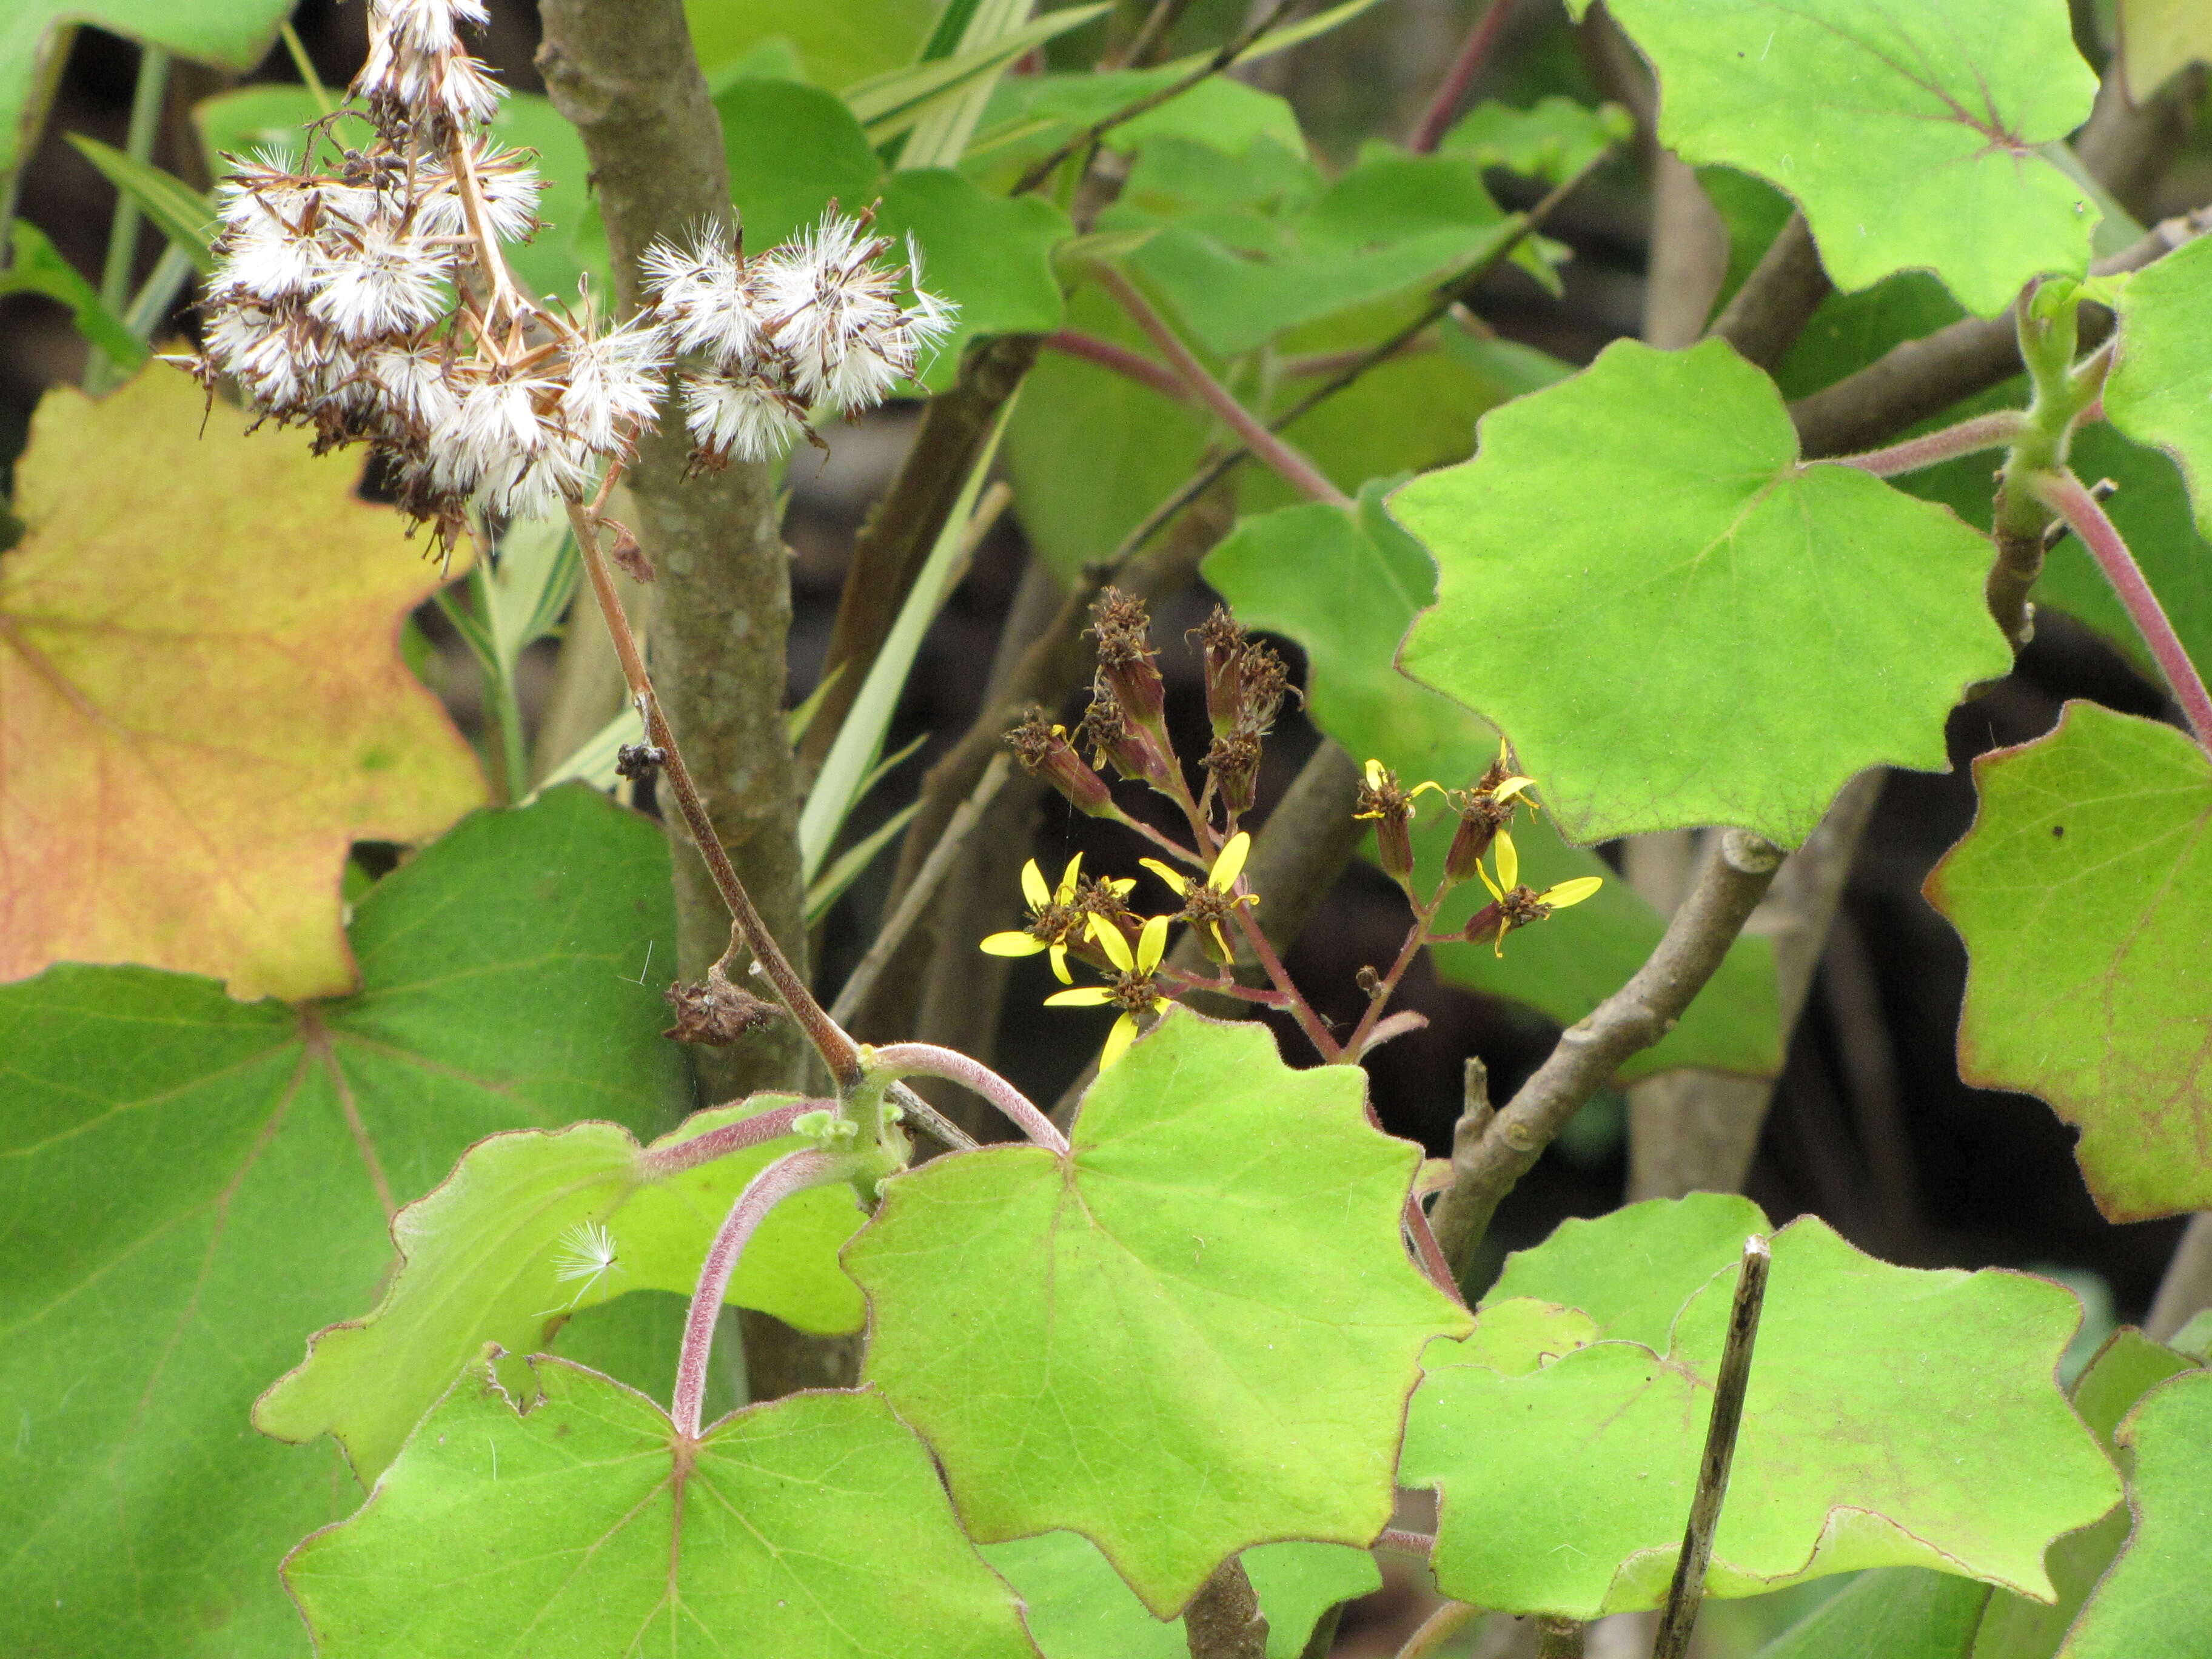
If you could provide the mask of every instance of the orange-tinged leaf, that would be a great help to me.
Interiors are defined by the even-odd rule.
[[[475,758],[432,696],[406,672],[396,649],[400,621],[440,583],[439,571],[404,539],[396,513],[356,499],[353,459],[312,456],[307,434],[265,428],[248,437],[245,415],[219,404],[204,416],[203,394],[186,377],[157,363],[100,403],[63,389],[41,402],[17,475],[15,509],[27,529],[0,561],[0,982],[30,976],[54,961],[132,962],[224,979],[235,998],[325,996],[351,988],[356,973],[342,927],[339,877],[351,840],[416,841],[438,832],[485,798]]]

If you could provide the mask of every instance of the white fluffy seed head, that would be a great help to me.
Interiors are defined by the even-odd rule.
[[[491,233],[504,243],[528,242],[540,228],[537,211],[543,188],[542,181],[522,152],[501,149],[480,135],[471,139],[473,167]],[[447,163],[441,156],[425,162],[420,171],[416,214],[424,234],[459,238],[471,234],[466,212]]]
[[[647,320],[638,319],[577,343],[565,355],[566,383],[557,405],[560,420],[571,434],[596,453],[611,457],[627,453],[637,434],[651,428],[656,422],[666,362],[666,344],[659,329]]]
[[[732,461],[764,461],[782,454],[805,429],[785,392],[762,375],[738,371],[685,374],[681,386],[687,429],[694,442],[697,461],[715,468]]]
[[[765,315],[762,261],[744,261],[736,251],[733,236],[722,226],[708,223],[694,232],[689,247],[658,240],[641,257],[641,270],[670,355],[703,354],[717,371],[736,371],[746,368],[762,347]]]
[[[410,334],[429,326],[444,313],[447,299],[446,283],[453,258],[449,249],[425,245],[417,236],[388,222],[379,222],[336,240],[322,279],[309,303],[309,312],[349,344],[361,346],[390,336]]]

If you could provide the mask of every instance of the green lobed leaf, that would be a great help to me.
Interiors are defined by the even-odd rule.
[[[1758,1650],[1754,1659],[1969,1659],[1990,1589],[1974,1581],[1923,1568],[1893,1567],[1866,1571],[1817,1609]]]
[[[59,58],[77,25],[90,24],[133,40],[162,47],[181,57],[240,74],[251,70],[267,54],[295,0],[15,0],[0,19],[0,181],[14,172],[35,143],[60,67]]]
[[[1182,1659],[1188,1650],[1183,1620],[1154,1619],[1094,1546],[1077,1533],[1058,1531],[983,1547],[981,1553],[1023,1596],[1030,1632],[1046,1659]],[[1329,1607],[1380,1589],[1382,1576],[1370,1553],[1339,1546],[1291,1542],[1254,1547],[1242,1558],[1269,1625],[1267,1659],[1300,1659],[1319,1616]]]
[[[653,1401],[582,1368],[549,1357],[531,1361],[539,1395],[519,1403],[499,1387],[488,1360],[463,1374],[354,1517],[310,1536],[285,1562],[284,1577],[325,1659],[475,1659],[489,1651],[576,1659],[617,1654],[775,1654],[781,1659],[851,1659],[893,1652],[914,1659],[1034,1659],[1012,1597],[961,1534],[925,1449],[872,1392],[806,1392],[727,1415],[687,1444]]]
[[[1519,228],[1519,217],[1505,215],[1489,197],[1474,162],[1455,155],[1413,155],[1375,145],[1350,171],[1322,189],[1303,210],[1271,219],[1253,213],[1160,215],[1134,203],[1116,203],[1097,217],[1103,230],[1157,229],[1127,259],[1202,347],[1229,356],[1255,349],[1285,329],[1419,286],[1431,286],[1471,264]]]
[[[1504,731],[1569,837],[1582,842],[1686,825],[1738,824],[1793,847],[1808,835],[1844,781],[1872,764],[1944,769],[1943,717],[1968,685],[2006,673],[2010,657],[1981,599],[1989,543],[1951,515],[1851,468],[1798,460],[1795,432],[1772,382],[1717,339],[1675,354],[1616,341],[1583,374],[1485,416],[1474,459],[1414,480],[1395,495],[1391,509],[1439,561],[1439,604],[1418,623],[1400,658],[1413,676],[1469,705]]]
[[[2055,1366],[2079,1319],[2079,1306],[2063,1287],[2014,1273],[1916,1272],[1865,1257],[1814,1217],[1779,1231],[1727,1502],[1716,1537],[1707,1593],[1737,1597],[1829,1574],[1881,1565],[1923,1565],[2048,1596],[2043,1552],[2053,1538],[2098,1519],[2119,1495],[2112,1468],[2056,1388]],[[1614,1335],[1515,1376],[1433,1349],[1409,1417],[1402,1479],[1440,1489],[1441,1523],[1431,1564],[1444,1592],[1492,1608],[1585,1618],[1663,1601],[1696,1479],[1736,1269],[1715,1259],[1741,1251],[1744,1222],[1763,1231],[1764,1217],[1741,1198],[1698,1194],[1632,1206],[1516,1258],[1498,1288],[1577,1306],[1586,1295],[1601,1331],[1651,1333],[1670,1297],[1680,1305],[1662,1347]]]
[[[2144,1397],[2117,1431],[2119,1443],[2133,1452],[2134,1468],[2129,1493],[2134,1526],[2125,1547],[2096,1589],[2060,1650],[2062,1659],[2182,1659],[2202,1651],[2207,1629],[2212,1629],[2212,1577],[2203,1570],[2212,1543],[2212,1373],[2196,1370],[2163,1382]]]
[[[2067,1535],[2053,1545],[2045,1561],[2058,1595],[2055,1603],[2045,1604],[2002,1589],[1992,1591],[1975,1633],[1972,1659],[2051,1659],[2085,1601],[2128,1537],[2130,1517],[2127,1509],[2118,1506],[2094,1525]],[[2107,1340],[2071,1390],[2074,1405],[2125,1474],[2132,1468],[2130,1454],[2115,1443],[2115,1433],[2125,1415],[2148,1390],[2172,1376],[2194,1368],[2191,1359],[2124,1327]]]
[[[1357,758],[1380,757],[1407,783],[1431,779],[1452,788],[1470,784],[1497,755],[1497,733],[1461,704],[1401,674],[1391,660],[1407,628],[1434,598],[1435,567],[1425,551],[1380,511],[1380,486],[1369,486],[1355,514],[1320,503],[1289,507],[1243,520],[1205,562],[1204,575],[1247,625],[1291,637],[1307,652],[1309,711],[1316,724]],[[1583,1018],[1643,963],[1663,933],[1663,919],[1591,853],[1561,842],[1545,816],[1522,816],[1513,832],[1526,878],[1537,887],[1590,873],[1609,878],[1596,895],[1554,922],[1518,932],[1500,960],[1489,940],[1430,947],[1439,975],[1452,982],[1529,1003],[1565,1024]],[[1771,1074],[1781,1060],[1770,942],[1742,938],[1672,1032],[1622,1067],[1626,1079],[1684,1065]],[[1457,819],[1425,799],[1415,823],[1419,879],[1434,880]],[[1462,927],[1488,896],[1479,884],[1468,883],[1449,899],[1435,931]]]
[[[878,191],[883,167],[859,121],[836,93],[788,80],[750,77],[738,79],[720,91],[714,100],[720,119],[730,172],[732,198],[742,221],[748,252],[760,253],[816,221],[833,198],[847,212],[859,212],[873,201]]]
[[[2078,701],[2067,702],[2056,731],[2028,744],[1978,757],[1973,768],[1979,803],[1974,824],[1927,879],[1927,896],[1966,940],[1970,964],[1959,1038],[1960,1075],[1973,1085],[2035,1093],[2083,1132],[2075,1153],[2098,1208],[2111,1220],[2133,1220],[2212,1206],[2212,1082],[2203,1068],[2204,1033],[2212,1024],[2212,978],[2203,971],[2205,942],[2212,932],[2212,763],[2190,738],[2173,728]]]
[[[59,967],[0,991],[0,1251],[15,1267],[0,1279],[0,1391],[18,1415],[0,1484],[0,1526],[11,1540],[0,1620],[17,1650],[234,1659],[304,1654],[306,1643],[275,1577],[278,1558],[301,1534],[349,1509],[351,1484],[333,1450],[288,1448],[254,1434],[247,1419],[255,1395],[298,1356],[306,1334],[368,1303],[391,1261],[390,1211],[430,1188],[471,1141],[500,1130],[596,1116],[643,1129],[670,1120],[689,1094],[680,1054],[657,1035],[666,1014],[655,989],[634,982],[648,952],[673,958],[665,842],[653,825],[580,788],[552,792],[531,808],[472,816],[366,893],[350,924],[362,989],[305,1007],[231,1002],[214,981],[136,968]]]
[[[520,1352],[543,1350],[570,1312],[636,1291],[690,1291],[716,1230],[750,1178],[777,1158],[810,1143],[787,1135],[656,1182],[635,1139],[617,1124],[592,1122],[494,1136],[471,1147],[437,1188],[400,1212],[392,1225],[401,1267],[374,1313],[328,1328],[311,1340],[307,1359],[274,1384],[255,1407],[255,1426],[278,1439],[306,1443],[327,1431],[337,1440],[362,1482],[373,1481],[398,1454],[405,1437],[487,1340]],[[850,1188],[825,1187],[781,1203],[748,1246],[726,1298],[817,1334],[858,1330],[866,1310],[835,1257],[861,1218]],[[650,1149],[658,1152],[797,1097],[762,1095],[740,1104],[696,1114]],[[582,1271],[596,1244],[587,1229],[602,1228],[614,1256],[604,1274]]]
[[[1594,108],[1555,94],[1523,110],[1489,100],[1478,104],[1451,127],[1438,145],[1443,153],[1464,155],[1483,167],[1499,167],[1556,185],[1572,177],[1633,134],[1632,118],[1618,105],[1607,104]]]
[[[717,66],[754,52],[768,43],[781,41],[794,51],[809,79],[835,89],[871,76],[890,72],[911,63],[929,32],[934,6],[931,0],[838,0],[836,4],[823,4],[820,0],[685,0],[684,10],[694,51],[711,77]]]
[[[2199,532],[2212,539],[2212,340],[2203,320],[2212,304],[2212,239],[2199,237],[2129,277],[2116,302],[2121,324],[2117,354],[2104,393],[2104,410],[2112,422],[2131,439],[2163,448],[2178,461],[2195,503]]]
[[[1872,7],[1854,0],[1618,0],[1611,12],[1656,67],[1661,87],[1660,140],[1690,162],[1735,166],[1779,185],[1804,208],[1825,267],[1839,289],[1857,290],[1899,269],[1932,269],[1967,308],[1984,317],[2001,313],[2024,284],[2042,273],[2082,274],[2098,216],[2094,201],[2039,148],[2063,138],[2087,118],[2098,82],[2075,48],[2066,8],[2041,0],[1944,0],[1941,6]]]
[[[1364,1547],[1389,1522],[1401,1412],[1425,1340],[1470,1328],[1466,1316],[1424,1279],[1405,1254],[1399,1219],[1419,1152],[1372,1127],[1358,1068],[1288,1069],[1264,1029],[1212,1022],[1176,1007],[1090,1089],[1064,1158],[1035,1146],[997,1146],[938,1160],[886,1183],[884,1206],[845,1251],[845,1264],[870,1297],[872,1331],[865,1372],[941,1459],[964,1524],[981,1543],[1067,1528],[1097,1542],[1155,1616],[1176,1613],[1224,1558],[1249,1545],[1290,1537]]]

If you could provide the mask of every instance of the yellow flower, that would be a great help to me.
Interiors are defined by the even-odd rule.
[[[1117,1006],[1123,1011],[1109,1034],[1098,1062],[1101,1072],[1115,1063],[1137,1035],[1139,1013],[1164,1012],[1169,1000],[1158,994],[1154,976],[1161,963],[1172,917],[1160,915],[1146,921],[1133,951],[1117,925],[1095,915],[1090,920],[1090,936],[1109,959],[1116,971],[1112,985],[1080,987],[1047,997],[1045,1006]]]
[[[1063,985],[1073,983],[1066,964],[1068,945],[1082,937],[1088,915],[1079,901],[1081,853],[1070,859],[1056,888],[1048,888],[1035,860],[1026,862],[1020,875],[1023,890],[1032,916],[1025,929],[992,933],[979,943],[985,953],[1003,957],[1025,957],[1048,951],[1053,971]],[[1117,896],[1133,888],[1133,878],[1117,878],[1099,884]]]
[[[1212,940],[1216,960],[1225,963],[1234,958],[1221,925],[1239,904],[1257,905],[1257,895],[1235,893],[1236,885],[1249,857],[1251,837],[1241,830],[1224,842],[1203,882],[1199,884],[1157,860],[1144,858],[1139,862],[1160,878],[1185,903],[1182,916]]]
[[[1571,878],[1538,893],[1519,884],[1517,853],[1509,832],[1500,828],[1491,851],[1499,875],[1496,882],[1479,863],[1476,869],[1494,900],[1499,921],[1493,950],[1502,957],[1504,936],[1515,928],[1544,919],[1554,911],[1579,903],[1592,896],[1602,884],[1602,878],[1592,876]]]

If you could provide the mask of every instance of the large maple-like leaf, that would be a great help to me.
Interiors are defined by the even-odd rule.
[[[2212,1551],[2212,1374],[2195,1370],[2165,1382],[2147,1395],[2118,1429],[2118,1439],[2135,1457],[2130,1498],[2134,1528],[2122,1553],[2097,1587],[2060,1650],[2060,1659],[2185,1659],[2203,1652],[2212,1625],[2212,1575],[2206,1571],[2208,1551]]]
[[[1857,0],[1617,0],[1611,10],[1656,66],[1661,88],[1660,138],[1688,161],[1741,167],[1790,191],[1806,210],[1824,264],[1840,289],[1858,289],[1899,269],[1932,268],[1966,307],[1987,317],[2002,311],[2025,282],[2045,271],[2081,273],[2088,257],[2097,208],[2045,150],[2087,118],[2097,81],[2073,45],[2065,7],[2044,0],[1951,0],[1901,6]],[[1578,16],[1589,0],[1570,0]]]
[[[245,414],[204,401],[190,380],[158,363],[99,404],[65,388],[43,400],[17,472],[16,509],[27,532],[0,560],[0,981],[26,978],[54,961],[131,962],[226,980],[234,997],[334,995],[356,981],[342,924],[339,878],[350,841],[426,838],[483,799],[483,780],[469,749],[396,650],[400,619],[440,584],[440,573],[403,539],[396,514],[355,498],[356,461],[313,455],[307,434],[266,429],[248,435]]]
[[[1384,1135],[1369,1120],[1358,1067],[1287,1068],[1263,1028],[1220,1024],[1172,1009],[1086,1095],[1067,1154],[1011,1145],[940,1159],[887,1182],[884,1205],[844,1254],[872,1304],[867,1375],[941,1458],[963,1521],[979,1541],[994,1542],[1062,1528],[1098,1544],[1157,1617],[1178,1613],[1224,1558],[1251,1544],[1298,1538],[1365,1547],[1388,1522],[1403,1408],[1426,1340],[1468,1329],[1468,1316],[1413,1267],[1398,1230],[1419,1148]]]
[[[873,1392],[805,1392],[729,1414],[687,1443],[655,1402],[593,1372],[552,1358],[532,1361],[540,1398],[520,1409],[483,1362],[465,1371],[355,1517],[310,1537],[287,1561],[284,1573],[326,1659],[473,1659],[490,1653],[539,1659],[613,1659],[613,1656],[761,1656],[763,1659],[1035,1659],[1012,1595],[962,1535],[925,1449]]]
[[[2050,1598],[2045,1547],[2107,1511],[2120,1494],[2112,1467],[2055,1386],[2055,1364],[2079,1321],[2079,1307],[2060,1286],[2014,1273],[1916,1272],[1863,1256],[1815,1218],[1802,1218],[1774,1237],[1772,1271],[1725,1506],[1716,1534],[1707,1588],[1715,1596],[1746,1596],[1820,1575],[1891,1565],[1924,1565]],[[1435,1346],[1409,1417],[1402,1474],[1407,1484],[1437,1485],[1443,1502],[1432,1565],[1446,1593],[1498,1609],[1575,1616],[1658,1605],[1665,1596],[1697,1475],[1742,1239],[1767,1227],[1758,1208],[1740,1197],[1695,1194],[1634,1206],[1597,1221],[1565,1223],[1553,1242],[1516,1257],[1480,1310],[1477,1338],[1497,1305],[1541,1345],[1534,1364],[1508,1364],[1478,1341]],[[1530,1318],[1532,1301],[1583,1309],[1599,1339],[1547,1359],[1572,1333],[1557,1317]]]
[[[1960,1076],[1979,1086],[2033,1092],[2083,1132],[2075,1153],[2097,1206],[2113,1221],[2140,1219],[2212,1206],[2212,975],[2206,972],[2206,943],[2212,934],[2212,767],[2200,747],[2175,729],[2079,701],[2067,704],[2057,729],[2033,743],[1984,755],[1974,763],[1978,805],[1974,825],[1928,879],[1927,895],[1966,940],[1970,965],[1958,1041]]]
[[[307,1532],[350,1510],[359,1491],[332,1446],[287,1447],[253,1432],[254,1397],[301,1356],[311,1331],[367,1306],[392,1263],[392,1210],[441,1182],[469,1144],[501,1130],[605,1118],[649,1133],[689,1101],[681,1053],[659,1036],[666,1007],[634,977],[650,953],[666,961],[674,929],[665,837],[651,823],[580,787],[552,791],[528,809],[473,816],[368,891],[351,925],[365,983],[355,995],[304,1006],[234,1003],[211,981],[141,969],[62,965],[0,992],[0,1363],[10,1447],[0,1468],[0,1646],[10,1655],[164,1655],[169,1659],[295,1659],[308,1644],[276,1577],[281,1556]]]
[[[1968,685],[2006,673],[2011,657],[1983,601],[1989,544],[1950,514],[1847,466],[1799,459],[1797,438],[1774,383],[1717,339],[1678,353],[1617,341],[1578,375],[1486,414],[1474,459],[1415,479],[1391,497],[1391,511],[1426,544],[1440,566],[1437,604],[1419,620],[1400,654],[1408,672],[1479,711],[1508,737],[1568,836],[1581,842],[1669,828],[1731,823],[1797,845],[1850,775],[1874,764],[1942,769],[1944,718]]]

